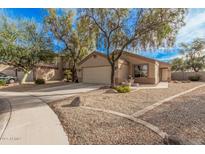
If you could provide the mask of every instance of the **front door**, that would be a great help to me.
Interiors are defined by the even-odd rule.
[[[160,80],[163,81],[168,81],[168,76],[169,78],[168,73],[168,69],[166,68],[161,68],[163,69],[159,69],[162,70],[160,72],[161,76],[160,74]]]

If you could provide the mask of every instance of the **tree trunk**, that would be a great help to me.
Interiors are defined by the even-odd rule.
[[[33,79],[34,81],[38,78],[36,78],[36,74],[37,72],[35,67],[33,70]]]
[[[18,77],[18,69],[15,69],[15,77],[19,78]]]
[[[23,84],[25,83],[28,76],[31,72],[32,71],[24,71],[24,75],[20,83]]]
[[[75,71],[72,67],[72,71],[71,69],[72,73],[72,82],[75,82]]]
[[[111,88],[114,88],[115,86],[115,63],[111,64]]]
[[[72,69],[72,82],[78,82],[77,73],[76,67],[74,63],[74,65]]]

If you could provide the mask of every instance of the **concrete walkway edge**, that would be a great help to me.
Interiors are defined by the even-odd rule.
[[[34,145],[38,144],[47,145],[54,145],[58,144],[65,145],[69,144],[68,137],[65,132],[62,125],[55,112],[49,107],[47,103],[52,102],[59,100],[65,99],[74,95],[84,92],[86,92],[98,89],[101,85],[88,85],[74,84],[75,87],[69,86],[66,89],[65,86],[49,88],[45,89],[50,91],[34,92],[29,91],[27,92],[13,92],[1,91],[0,94],[4,98],[9,101],[12,108],[9,118],[5,116],[1,118],[1,122],[7,119],[2,132],[0,130],[1,139],[0,144],[9,145],[13,144],[17,145],[22,144],[20,145],[30,144]]]
[[[188,93],[193,91],[197,89],[205,86],[205,84],[201,84],[203,85],[200,85],[191,89],[188,90],[175,95],[159,101],[155,103],[154,104],[144,108],[144,109],[138,111],[133,114],[132,115],[132,116],[137,117],[141,116],[142,115],[151,110],[152,110],[160,105],[161,105],[166,102],[171,100],[180,96]]]
[[[5,112],[7,113],[3,113],[1,114],[6,114],[6,118],[5,118],[3,123],[1,124],[3,125],[0,131],[0,140],[1,140],[4,133],[9,123],[11,117],[12,111],[12,107],[10,102],[6,99],[1,98],[2,101],[7,104],[7,109],[9,110]]]
[[[123,118],[125,118],[140,124],[144,126],[152,131],[158,135],[163,139],[167,138],[168,136],[169,135],[165,132],[164,132],[161,130],[156,126],[155,126],[152,124],[140,119],[133,117],[133,116],[118,112],[110,110],[108,110],[97,108],[82,106],[81,107],[81,108],[91,110],[102,112],[108,113],[111,114],[122,117]]]

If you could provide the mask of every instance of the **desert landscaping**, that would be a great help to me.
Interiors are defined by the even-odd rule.
[[[66,133],[70,144],[164,144],[163,139],[157,134],[148,128],[129,119],[109,113],[91,109],[101,109],[107,111],[111,111],[128,115],[134,115],[134,113],[154,104],[159,101],[203,84],[200,82],[178,82],[176,83],[169,83],[169,88],[165,89],[144,89],[128,93],[120,94],[122,93],[107,93],[108,89],[101,89],[92,91],[68,98],[62,101],[48,104],[56,113],[61,122]],[[196,119],[192,116],[198,117],[199,123],[204,127],[202,116],[203,116],[202,108],[204,108],[203,97],[196,98],[201,100],[201,103],[195,103],[188,99],[191,98],[190,94],[195,96],[205,89],[201,88],[185,95],[167,102],[161,105],[139,117],[139,119],[142,119],[158,127],[170,135],[175,134],[174,132],[183,131],[185,126],[181,124],[188,122],[185,120],[192,118],[193,120],[186,124],[193,125]],[[182,144],[190,144],[197,141],[189,141],[196,138],[198,138],[197,143],[204,143],[203,128],[200,132],[196,132],[197,129],[193,129],[188,126],[187,125],[186,130],[193,134],[193,138],[189,138],[189,135],[185,134],[187,132],[182,133],[182,137],[176,140]],[[195,108],[187,118],[181,118],[189,114],[184,112],[192,109],[194,103]],[[183,100],[188,94],[189,98],[185,101]],[[184,107],[186,102],[188,103],[187,108]],[[167,125],[167,120],[172,121]],[[167,108],[168,104],[172,108]],[[198,113],[197,108],[201,108]],[[198,124],[194,126],[200,128]],[[198,137],[201,134],[202,132],[202,136]],[[172,127],[174,125],[177,127]]]

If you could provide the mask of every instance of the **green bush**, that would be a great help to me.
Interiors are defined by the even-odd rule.
[[[130,86],[118,86],[113,89],[117,90],[119,93],[126,93],[131,91],[131,90]]]
[[[45,80],[43,79],[36,79],[35,82],[35,84],[45,84]]]
[[[194,75],[196,76],[189,76],[189,80],[194,81],[199,81],[200,80],[200,76],[198,75]]]
[[[64,75],[66,79],[66,80],[68,83],[71,79],[72,81],[72,74],[71,70],[68,69],[64,71]]]
[[[0,80],[0,86],[5,86],[6,85],[6,81],[2,80]]]

